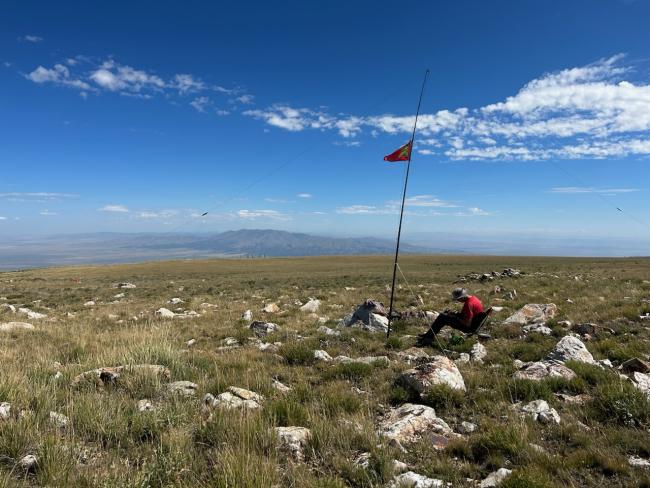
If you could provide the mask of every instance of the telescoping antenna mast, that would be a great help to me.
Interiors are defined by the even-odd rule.
[[[390,338],[391,324],[393,316],[394,294],[395,290],[396,276],[398,265],[399,250],[404,209],[411,162],[412,152],[416,131],[420,108],[425,86],[429,73],[429,69],[427,69],[425,73],[418,102],[413,130],[411,139],[409,143],[408,158],[405,177],[399,222],[397,237],[394,263],[393,270],[391,290],[389,310],[387,334],[387,338]]]

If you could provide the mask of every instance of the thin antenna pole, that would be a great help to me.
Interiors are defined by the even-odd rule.
[[[393,313],[394,295],[399,252],[402,225],[406,194],[410,170],[411,160],[414,145],[414,141],[420,109],[426,81],[429,74],[429,68],[425,72],[420,95],[417,107],[412,136],[410,143],[411,144],[407,166],[402,200],[397,238],[395,255],[392,279],[389,313],[388,319],[387,340],[390,336],[392,317]]]

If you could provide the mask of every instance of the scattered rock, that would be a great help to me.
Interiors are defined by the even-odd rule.
[[[471,359],[470,354],[466,353],[460,353],[458,358],[455,360],[453,361],[457,364],[469,363]]]
[[[177,394],[183,396],[195,396],[198,389],[198,385],[189,381],[178,381],[167,384],[167,391],[171,394]]]
[[[641,458],[636,456],[630,456],[628,459],[628,463],[631,467],[642,468],[646,468],[646,469],[650,468],[650,460]]]
[[[340,336],[340,331],[337,331],[330,328],[326,326],[321,326],[316,330],[320,333],[330,336]]]
[[[531,332],[539,333],[545,335],[552,335],[552,330],[543,323],[534,323],[527,325],[523,326],[523,331],[526,333],[533,333]]]
[[[311,437],[311,431],[304,427],[290,426],[292,427],[279,427],[273,428],[279,441],[279,447],[296,461],[301,461],[304,457],[303,451]]]
[[[537,322],[545,322],[554,317],[557,311],[557,306],[552,303],[547,304],[527,304],[514,314],[509,317],[505,320],[505,324],[512,324],[525,325]]]
[[[650,362],[644,360],[637,357],[625,361],[621,364],[620,369],[625,373],[631,373],[635,372],[646,373],[650,373]]]
[[[36,470],[38,464],[38,460],[36,456],[31,454],[23,457],[19,462],[21,468],[26,471],[32,472]]]
[[[122,373],[137,371],[147,371],[164,377],[169,378],[171,374],[168,368],[161,365],[147,364],[143,364],[139,365],[129,365],[113,367],[104,367],[84,372],[75,377],[72,382],[73,386],[85,380],[100,380],[103,384],[115,383]]]
[[[469,434],[475,432],[477,428],[478,427],[474,424],[469,422],[463,421],[460,425],[458,429],[458,431],[462,434]]]
[[[182,298],[175,297],[173,298],[172,298],[166,303],[177,305],[175,304],[179,304],[184,303],[184,300],[180,299]]]
[[[264,336],[275,331],[279,330],[279,327],[274,323],[258,321],[254,321],[249,325],[249,329],[253,331],[258,337]]]
[[[472,360],[478,363],[482,363],[487,355],[487,351],[485,347],[480,342],[476,342],[472,347],[470,351],[470,356]]]
[[[227,391],[215,397],[209,393],[204,396],[204,404],[213,408],[229,409],[240,409],[244,408],[249,409],[257,409],[261,408],[261,404],[264,400],[263,396],[248,390],[231,386]]]
[[[315,350],[314,353],[314,358],[317,360],[327,362],[332,361],[333,358],[325,351],[323,350]]]
[[[191,339],[186,342],[186,344],[189,348],[190,347],[196,343],[197,342],[196,339]]]
[[[354,358],[350,358],[346,356],[337,356],[333,361],[344,363],[363,363],[371,365],[375,363],[380,362],[389,363],[390,361],[387,356],[369,356]]]
[[[127,295],[124,293],[119,293],[115,295],[114,294],[113,298],[118,299],[124,298]]]
[[[272,383],[272,387],[277,390],[283,393],[284,393],[288,392],[292,390],[292,388],[273,378]]]
[[[514,373],[514,378],[520,380],[526,380],[539,381],[551,377],[560,377],[569,380],[574,379],[576,376],[575,372],[563,365],[562,363],[554,361],[538,361],[540,362],[523,363],[519,370]]]
[[[163,318],[173,318],[176,314],[170,310],[167,309],[163,307],[164,308],[159,308],[155,313],[156,316]]]
[[[637,372],[632,373],[632,379],[634,384],[637,388],[643,392],[650,398],[650,374]]]
[[[321,302],[320,300],[312,298],[310,298],[308,302],[300,307],[300,310],[304,312],[312,313],[316,313],[319,309]]]
[[[34,326],[31,324],[22,322],[9,322],[0,324],[0,332],[7,332],[17,330],[34,330]]]
[[[442,480],[430,478],[410,471],[394,476],[391,482],[388,486],[388,488],[439,488],[445,486]]]
[[[399,352],[397,354],[398,359],[407,363],[418,363],[427,362],[430,357],[423,349],[415,347],[410,348]]]
[[[267,304],[262,310],[263,312],[268,313],[277,313],[280,311],[280,307],[275,303],[269,303],[271,304]]]
[[[346,316],[339,322],[339,326],[352,327],[358,327],[371,332],[387,332],[388,328],[388,313],[381,302],[369,299],[357,307],[353,313]]]
[[[379,434],[391,440],[395,440],[400,444],[415,442],[422,438],[426,434],[432,433],[444,435],[452,435],[453,431],[444,420],[437,417],[434,409],[427,406],[407,403],[396,409],[390,411],[380,424]]]
[[[60,430],[65,430],[69,423],[69,418],[62,414],[50,410],[49,415],[49,423]]]
[[[91,300],[89,300],[82,305],[85,307],[94,307],[96,305],[95,301]]]
[[[494,488],[500,485],[513,471],[505,468],[500,468],[498,471],[494,472],[489,475],[485,479],[480,482],[480,488]]]
[[[403,472],[408,471],[409,468],[407,464],[398,460],[393,460],[393,469],[394,471],[399,473]]]
[[[534,420],[544,424],[554,423],[559,424],[561,420],[559,415],[555,409],[551,408],[545,400],[538,400],[532,401],[520,408],[521,412],[530,416]]]
[[[13,305],[4,303],[1,308],[5,310],[7,310],[12,313],[16,313],[16,307]]]
[[[563,362],[571,360],[591,364],[595,364],[593,357],[581,340],[574,336],[567,335],[560,340],[556,345],[553,351],[548,355],[547,359],[551,360],[555,360]]]
[[[114,288],[125,289],[133,289],[137,288],[136,285],[128,282],[123,282],[113,285]]]
[[[154,407],[151,401],[147,399],[142,399],[137,402],[137,408],[139,412],[146,412],[154,410]]]
[[[462,375],[455,364],[450,360],[443,356],[434,356],[431,362],[425,363],[406,371],[399,376],[397,381],[421,394],[425,394],[432,386],[442,384],[447,385],[454,389],[465,391],[466,389]]]
[[[11,412],[11,404],[7,402],[4,402],[0,403],[0,421],[7,420],[10,418]]]
[[[247,321],[251,321],[252,319],[252,314],[251,310],[247,310],[242,314],[241,319]]]
[[[586,403],[592,399],[591,395],[586,394],[570,395],[562,393],[554,393],[555,397],[566,403],[582,405]]]
[[[18,309],[19,314],[20,313],[26,314],[29,319],[36,320],[47,318],[47,315],[30,310],[29,308],[22,307]]]

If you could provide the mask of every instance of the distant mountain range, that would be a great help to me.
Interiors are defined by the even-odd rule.
[[[368,237],[360,238],[337,238],[274,230],[251,230],[245,229],[212,234],[188,233],[142,233],[132,234],[110,233],[76,234],[40,237],[5,239],[0,245],[0,269],[17,269],[48,266],[83,264],[100,264],[169,259],[245,257],[275,257],[298,256],[386,254],[394,253],[394,240]],[[449,249],[437,249],[402,242],[400,251],[404,253],[454,253]]]

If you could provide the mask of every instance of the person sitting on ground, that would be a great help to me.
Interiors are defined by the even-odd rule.
[[[452,300],[464,303],[461,312],[444,312],[440,314],[432,324],[428,331],[418,337],[418,345],[432,345],[435,336],[445,325],[465,333],[472,333],[476,331],[479,323],[473,324],[473,318],[484,311],[481,301],[475,296],[469,294],[467,289],[463,288],[457,288],[452,291]]]

